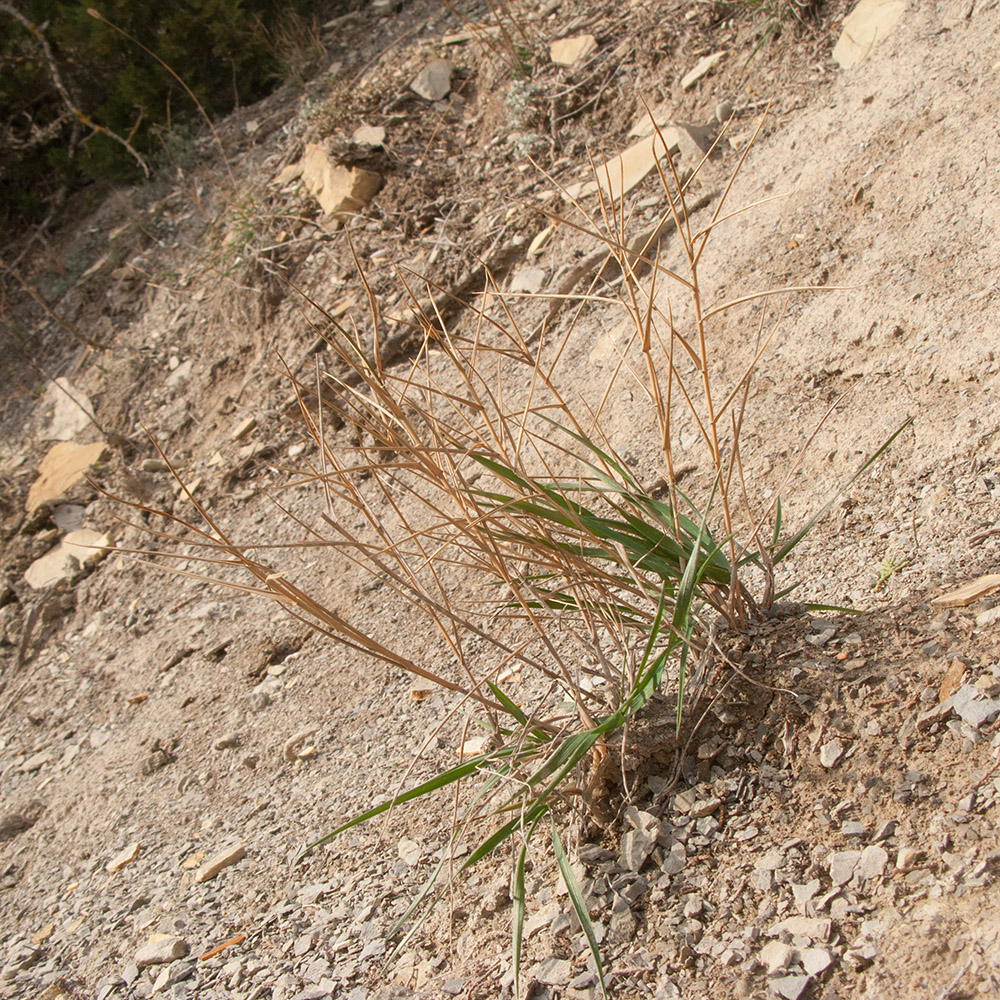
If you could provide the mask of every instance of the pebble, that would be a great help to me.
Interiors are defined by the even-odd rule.
[[[627,832],[622,836],[619,863],[626,871],[637,872],[642,868],[656,844],[658,834],[657,830],[634,829]]]
[[[844,748],[843,744],[840,740],[834,739],[822,745],[820,749],[820,762],[822,766],[828,769],[835,767],[842,757],[844,753]]]
[[[832,920],[825,918],[813,918],[801,916],[797,916],[784,919],[767,931],[769,936],[777,936],[786,932],[794,938],[799,937],[807,938],[811,941],[817,941],[824,942],[828,940],[832,929]]]
[[[213,745],[214,749],[220,750],[236,748],[240,746],[241,738],[239,732],[230,732],[217,739]]]
[[[798,954],[796,949],[790,945],[778,940],[772,940],[765,945],[759,953],[758,958],[766,967],[769,976],[776,972],[785,970],[797,960]]]
[[[246,856],[246,850],[244,844],[238,844],[216,855],[199,867],[195,875],[195,882],[201,883],[209,880],[225,868],[235,864]]]
[[[811,976],[818,976],[829,967],[832,962],[832,956],[825,949],[817,948],[808,948],[803,951],[799,957],[805,971]]]
[[[832,882],[834,886],[844,885],[851,880],[861,857],[861,851],[851,850],[834,853],[830,861],[829,870]]]
[[[860,880],[865,881],[869,879],[883,876],[888,860],[888,852],[880,846],[871,845],[863,849],[857,865],[857,873]]]
[[[664,874],[671,876],[679,873],[686,867],[687,863],[686,851],[683,843],[678,842],[673,843],[670,849],[665,855],[661,867]]]
[[[715,112],[716,120],[721,124],[727,123],[734,113],[734,106],[732,102],[728,100],[724,100],[717,105]]]
[[[451,80],[454,70],[454,66],[450,61],[438,59],[428,64],[410,84],[411,89],[421,97],[429,101],[437,101],[447,96],[451,89]]]
[[[689,816],[693,819],[699,819],[710,815],[719,809],[722,803],[720,799],[716,797],[699,800],[692,805],[689,811]]]
[[[183,957],[188,954],[189,948],[187,942],[175,935],[155,934],[136,953],[134,960],[135,966],[140,969],[153,965],[172,962]]]
[[[811,980],[811,976],[791,975],[771,980],[770,985],[773,990],[786,1000],[799,1000]]]

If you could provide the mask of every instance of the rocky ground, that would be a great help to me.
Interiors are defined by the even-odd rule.
[[[796,591],[743,634],[726,636],[679,742],[668,696],[652,704],[621,747],[621,774],[606,779],[612,821],[567,820],[565,831],[615,997],[953,998],[995,994],[999,988],[1000,612],[1000,378],[995,321],[1000,264],[998,3],[884,4],[875,40],[853,54],[841,35],[864,39],[847,3],[830,3],[768,35],[766,13],[706,4],[522,3],[501,9],[415,0],[398,9],[381,1],[330,14],[327,71],[219,123],[224,160],[210,136],[177,153],[154,184],[75,206],[74,221],[5,251],[32,292],[4,290],[3,582],[0,586],[0,994],[13,997],[486,998],[511,996],[509,860],[505,855],[463,877],[397,954],[393,927],[448,846],[451,798],[400,809],[301,858],[300,848],[395,789],[456,760],[463,730],[439,725],[458,701],[446,692],[414,692],[411,677],[330,642],[275,606],[132,557],[134,548],[181,551],[180,569],[199,573],[193,549],[153,534],[163,523],[96,490],[191,520],[197,512],[166,463],[225,531],[256,552],[301,538],[267,498],[317,455],[281,366],[305,381],[331,362],[311,298],[373,345],[357,260],[380,307],[383,362],[404,366],[415,350],[405,285],[457,329],[472,329],[458,298],[500,315],[496,289],[484,302],[485,262],[523,329],[564,337],[563,378],[585,398],[615,367],[623,330],[606,302],[551,298],[586,291],[603,262],[598,239],[552,217],[578,220],[567,190],[596,215],[592,164],[639,145],[650,118],[677,132],[681,170],[735,117],[690,189],[693,220],[704,225],[768,105],[769,112],[726,202],[754,209],[720,222],[700,269],[719,300],[770,286],[836,286],[792,297],[749,401],[743,435],[747,488],[765,498],[781,485],[790,524],[814,512],[909,415],[914,424],[842,497],[781,572]],[[596,970],[552,860],[540,847],[529,858],[525,975],[530,997],[598,997]],[[414,650],[427,647],[422,622],[338,554],[299,548],[284,558],[336,607]],[[662,476],[658,444],[637,402],[621,392],[607,414],[607,436],[645,483]],[[759,317],[738,310],[717,320],[714,378],[738,378]],[[665,203],[654,173],[641,176],[621,199],[635,233],[656,225]],[[677,430],[692,489],[712,481],[682,420]],[[324,510],[318,491],[303,483],[279,495],[302,517]],[[677,268],[681,250],[665,236],[660,261]],[[565,57],[549,43],[592,35]],[[803,459],[795,456],[832,405]],[[806,610],[808,601],[858,612]]]

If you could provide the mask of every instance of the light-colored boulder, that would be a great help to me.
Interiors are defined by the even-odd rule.
[[[421,97],[429,101],[437,101],[443,99],[451,91],[451,80],[454,70],[454,66],[449,60],[435,60],[427,65],[410,84],[411,89]]]
[[[54,446],[45,456],[39,466],[39,477],[29,490],[26,507],[29,514],[35,511],[41,504],[61,496],[84,477],[87,470],[104,458],[108,448],[103,442],[81,445],[71,441],[64,441]]]
[[[306,146],[302,164],[302,179],[307,189],[318,201],[334,228],[338,227],[347,217],[366,205],[382,186],[382,177],[377,173],[360,168],[349,168],[332,161],[321,146],[311,143]]]
[[[558,40],[550,43],[550,57],[552,62],[558,65],[571,66],[577,62],[587,58],[597,51],[598,44],[595,37],[589,33]]]
[[[882,41],[904,14],[906,6],[905,0],[861,0],[844,20],[842,33],[833,51],[833,59],[844,69],[851,68],[868,56],[877,44]]]

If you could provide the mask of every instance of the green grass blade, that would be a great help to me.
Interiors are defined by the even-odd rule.
[[[558,835],[554,818],[552,818],[551,829],[554,854],[573,906],[588,942],[589,948],[595,962],[603,996],[609,998],[605,980],[603,963],[594,931],[584,899]]]
[[[513,986],[513,996],[516,1000],[521,996],[520,985],[521,958],[523,939],[523,928],[526,905],[526,896],[524,878],[527,848],[538,822],[544,814],[543,812],[527,829],[515,863],[512,891],[513,900],[512,929],[512,961],[514,981]]]
[[[493,682],[487,682],[487,685],[497,700],[516,721],[522,726],[527,724],[528,720],[524,712]]]

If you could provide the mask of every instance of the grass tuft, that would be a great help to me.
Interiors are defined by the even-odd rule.
[[[557,821],[592,809],[604,763],[626,727],[658,691],[671,686],[679,725],[689,696],[691,656],[701,654],[719,627],[742,630],[778,598],[775,570],[825,514],[833,500],[801,529],[786,533],[778,489],[768,503],[751,499],[740,442],[752,382],[785,313],[769,301],[797,289],[757,291],[717,305],[703,287],[700,267],[706,247],[726,213],[732,179],[699,227],[687,208],[691,181],[681,182],[668,156],[659,169],[664,208],[657,232],[673,223],[676,264],[667,268],[653,243],[636,250],[622,206],[603,193],[597,211],[559,220],[601,240],[614,281],[584,291],[565,330],[527,331],[489,274],[480,299],[449,327],[412,289],[412,330],[418,345],[408,365],[384,367],[380,351],[384,322],[375,296],[360,273],[370,304],[371,342],[323,313],[334,364],[310,386],[285,369],[316,451],[290,485],[318,490],[323,509],[311,520],[279,503],[304,533],[299,547],[331,551],[384,582],[402,608],[425,623],[412,645],[350,620],[320,598],[321,580],[297,582],[262,559],[260,547],[239,545],[189,492],[200,523],[164,513],[175,526],[157,534],[215,569],[219,583],[276,601],[331,640],[441,687],[451,701],[451,719],[473,707],[487,735],[481,750],[374,805],[309,846],[314,847],[406,803],[452,788],[457,804],[451,844],[472,839],[476,847],[448,865],[460,874],[506,845],[512,849],[512,954],[516,991],[520,991],[527,851],[543,820],[551,827],[551,856],[567,887],[604,987],[602,956],[557,830]],[[562,366],[580,314],[592,304],[618,310],[628,332],[606,385],[570,388],[562,383]],[[666,487],[654,494],[613,444],[610,413],[625,391],[645,400],[647,421],[638,433],[655,434]],[[712,374],[717,354],[733,350],[713,337],[720,318],[753,310],[745,360],[727,383]],[[677,427],[682,419],[695,430],[703,459],[693,489],[682,491],[677,480]],[[406,942],[440,894],[444,859],[399,925]],[[309,404],[330,389],[337,397],[335,422]],[[856,474],[855,479],[882,454],[892,438]],[[786,487],[800,459],[785,474]]]

